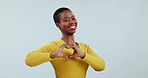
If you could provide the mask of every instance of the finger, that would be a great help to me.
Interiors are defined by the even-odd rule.
[[[59,48],[65,48],[67,45],[66,44],[62,44]]]
[[[73,58],[75,56],[72,55],[68,57],[70,58],[69,59]]]
[[[75,51],[77,48],[77,46],[73,45],[72,47]]]
[[[70,49],[68,48],[72,48],[72,47],[67,45],[65,48]]]
[[[57,51],[59,52],[63,52],[61,51],[65,48],[66,44],[62,44]]]
[[[67,59],[65,60],[69,60],[68,56],[63,55],[65,56],[62,57]]]
[[[66,55],[65,59],[66,57],[66,60],[70,60],[69,59]]]

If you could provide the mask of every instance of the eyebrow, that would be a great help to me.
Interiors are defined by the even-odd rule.
[[[72,15],[71,17],[66,17],[63,19],[74,17],[76,16]]]

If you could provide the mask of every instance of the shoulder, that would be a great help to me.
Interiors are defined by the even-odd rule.
[[[90,53],[94,52],[91,47],[87,44],[79,42],[78,43],[80,46],[80,48],[82,51],[90,54]]]
[[[52,41],[48,43],[41,47],[42,49],[46,49],[50,51],[53,51],[57,49],[62,43],[60,40],[54,40],[56,41]]]
[[[79,45],[84,48],[88,48],[90,46],[88,44],[80,42],[78,42]]]

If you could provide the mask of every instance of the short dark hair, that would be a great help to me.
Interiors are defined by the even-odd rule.
[[[70,10],[71,11],[70,9],[65,7],[62,7],[58,9],[54,12],[53,17],[55,24],[59,22],[60,22],[59,14],[64,11],[66,10]]]

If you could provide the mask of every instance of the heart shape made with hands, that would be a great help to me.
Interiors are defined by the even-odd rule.
[[[69,58],[68,59],[75,57],[85,58],[83,57],[85,56],[84,52],[81,51],[78,45],[67,46],[67,44],[65,47],[68,51],[69,49],[68,55],[65,55]],[[71,51],[69,50],[73,49],[73,51]]]
[[[67,47],[69,48],[65,47],[62,51],[61,53],[65,54],[64,55],[69,57],[70,56],[74,53],[74,49],[71,47]]]
[[[78,57],[83,58],[85,55],[85,53],[81,51],[79,47],[78,46],[78,45],[69,46],[65,44],[64,44],[60,46],[56,52],[51,53],[51,58],[66,58],[68,60],[73,57]],[[64,48],[68,50],[70,50],[71,47],[73,49],[73,53],[71,53],[67,55],[64,53],[63,54],[64,51],[63,50]]]

